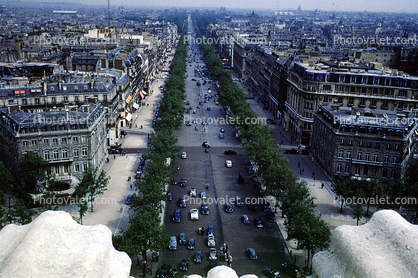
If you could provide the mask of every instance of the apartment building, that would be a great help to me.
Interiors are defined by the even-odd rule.
[[[19,164],[22,154],[30,151],[37,154],[50,163],[51,173],[55,175],[56,179],[74,184],[82,178],[83,171],[91,164],[99,167],[104,161],[107,155],[106,142],[107,133],[106,128],[106,111],[102,104],[98,103],[96,98],[87,98],[85,103],[80,106],[65,106],[65,110],[42,112],[23,112],[19,104],[13,104],[0,109],[0,157],[17,180],[21,179],[22,174],[19,169]]]
[[[315,159],[334,180],[340,177],[356,176],[365,177],[373,173],[392,181],[400,179],[404,176],[406,167],[413,157],[417,137],[418,125],[416,116],[412,113],[405,113],[386,110],[365,108],[345,107],[337,105],[320,106],[314,116],[313,128],[310,144],[311,153]]]
[[[302,145],[309,145],[315,111],[322,105],[339,104],[343,106],[386,110],[391,111],[416,113],[418,108],[418,77],[412,77],[392,69],[385,68],[379,69],[373,64],[367,64],[351,61],[332,61],[304,62],[295,60],[290,67],[289,72],[285,116],[285,126]]]

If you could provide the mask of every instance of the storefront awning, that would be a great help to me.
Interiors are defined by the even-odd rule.
[[[144,95],[142,91],[139,91],[139,92],[141,99],[144,99]]]
[[[134,103],[133,106],[134,109],[138,109],[140,107],[138,103]]]
[[[131,121],[132,119],[132,114],[131,113],[127,113],[126,118],[127,121]]]
[[[129,95],[126,100],[126,103],[129,104],[132,99],[132,95]]]

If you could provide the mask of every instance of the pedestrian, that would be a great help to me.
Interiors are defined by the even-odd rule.
[[[302,171],[302,174],[304,174],[304,168]]]
[[[300,175],[302,175],[302,169],[300,169]]]
[[[298,162],[298,168],[300,168],[300,162]]]
[[[115,160],[116,158],[115,153],[113,156]]]
[[[321,189],[325,188],[324,187],[324,183],[321,184]]]
[[[141,124],[140,129],[142,129],[143,128]]]
[[[132,184],[130,184],[130,188],[132,191]]]

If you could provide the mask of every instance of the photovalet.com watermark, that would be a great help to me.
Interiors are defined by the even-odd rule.
[[[211,204],[217,204],[224,205],[228,203],[232,205],[236,204],[239,197],[231,197],[227,195],[224,197],[219,197],[215,198],[209,197],[203,199],[201,198],[190,197],[189,195],[184,195],[184,201],[186,202],[190,202],[191,206],[192,205]],[[250,205],[248,204],[256,205],[263,204],[261,205],[267,204],[267,202],[265,198],[261,197],[247,197],[242,200],[244,204]]]
[[[418,199],[415,197],[398,197],[396,198],[392,201],[390,197],[387,196],[383,197],[376,196],[372,197],[358,197],[354,196],[350,197],[344,197],[340,195],[338,196],[334,196],[334,203],[336,204],[340,203],[339,204],[343,203],[346,205],[358,205],[356,204],[363,205],[381,206],[386,205],[408,205],[412,204],[414,205],[418,204]]]
[[[61,206],[66,205],[76,205],[80,203],[87,203],[89,202],[89,198],[85,197],[60,197],[54,196],[50,197],[42,196],[38,196],[33,199],[33,203],[35,204],[42,205],[57,205]],[[99,204],[106,205],[113,205],[118,204],[117,199],[115,198],[107,198],[97,197],[93,200],[95,205]]]
[[[239,116],[233,117],[195,117],[191,115],[186,115],[183,119],[183,123],[185,124],[189,123],[200,124],[204,124],[204,123],[209,125],[213,124],[226,125],[231,125],[252,124],[260,124],[264,125],[267,124],[267,118],[240,118]]]
[[[339,35],[334,35],[333,40],[334,44],[341,45],[417,45],[417,38],[415,37],[408,38],[400,37],[390,37],[368,36],[357,36],[347,37]]]

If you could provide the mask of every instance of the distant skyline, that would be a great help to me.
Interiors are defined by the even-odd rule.
[[[302,10],[313,10],[317,9],[323,11],[353,11],[386,12],[409,13],[418,13],[418,6],[416,0],[405,0],[401,1],[385,0],[331,0],[297,0],[299,1],[269,0],[258,1],[252,0],[213,0],[209,1],[205,0],[155,0],[151,1],[139,0],[126,0],[122,1],[110,0],[110,6],[117,6],[172,7],[180,7],[185,8],[189,7],[198,8],[216,8],[220,7],[241,9],[268,10],[297,10],[300,5]],[[38,2],[69,3],[74,3],[96,5],[107,5],[107,0],[44,0]],[[23,3],[28,2],[35,4],[33,0],[21,0],[17,2]]]

